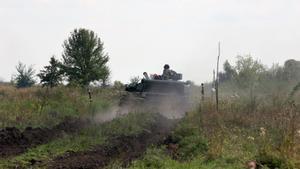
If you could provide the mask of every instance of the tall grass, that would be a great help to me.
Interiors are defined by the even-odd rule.
[[[0,88],[0,127],[15,126],[21,128],[28,126],[35,126],[33,127],[43,126],[50,127],[62,121],[66,117],[76,117],[87,116],[101,111],[108,108],[117,101],[117,95],[115,91],[111,89],[93,89],[92,94],[94,101],[90,103],[86,90],[79,88],[59,87],[51,89],[36,87],[21,89],[17,89],[12,86],[6,85],[2,85]]]
[[[300,151],[299,147],[300,139],[299,135],[300,127],[300,117],[299,92],[299,83],[295,86],[291,84],[284,84],[270,85],[268,89],[264,89],[264,84],[258,85],[251,93],[248,89],[240,90],[235,88],[235,92],[224,92],[220,106],[220,110],[217,114],[212,107],[210,102],[203,103],[204,105],[201,112],[202,121],[204,121],[202,128],[208,133],[213,133],[211,137],[212,139],[212,152],[220,152],[219,147],[223,147],[221,154],[228,152],[226,149],[226,135],[232,142],[234,137],[239,140],[237,141],[232,148],[237,149],[237,144],[245,142],[242,140],[253,140],[254,142],[252,150],[247,151],[256,156],[252,160],[256,160],[269,167],[275,165],[279,168],[287,168],[300,167]],[[222,139],[218,139],[218,136],[221,131]],[[248,147],[251,143],[243,145]],[[234,89],[227,86],[227,89]]]
[[[252,91],[235,87],[233,83],[222,84],[220,91],[221,98],[220,100],[219,111],[216,111],[215,101],[211,98],[210,93],[207,93],[205,100],[199,104],[198,108],[193,111],[187,113],[187,115],[178,126],[174,133],[176,138],[180,138],[178,143],[176,155],[181,157],[173,158],[169,156],[164,146],[157,149],[149,149],[144,158],[136,161],[132,167],[136,169],[141,168],[244,168],[247,161],[255,161],[264,168],[279,168],[285,169],[300,168],[300,124],[299,85],[282,83],[268,86],[265,84],[255,86]],[[207,150],[199,149],[199,142],[207,144]],[[196,97],[200,101],[200,97]]]

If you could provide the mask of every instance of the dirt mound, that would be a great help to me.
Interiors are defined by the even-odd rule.
[[[108,139],[107,142],[108,144],[100,146],[95,147],[93,150],[81,152],[69,152],[62,156],[55,159],[49,166],[49,168],[54,169],[70,169],[68,168],[77,169],[92,169],[96,168],[98,169],[104,167],[114,160],[118,160],[122,161],[123,165],[126,166],[133,160],[143,155],[146,150],[148,146],[153,145],[162,144],[166,137],[170,132],[174,125],[174,121],[169,120],[161,116],[159,116],[153,124],[146,129],[141,134],[128,136],[123,135],[119,136],[114,136]]]
[[[28,149],[37,145],[43,144],[48,142],[52,140],[53,139],[58,137],[64,133],[69,133],[78,131],[79,129],[83,127],[86,122],[82,121],[84,120],[72,119],[68,118],[61,123],[57,125],[50,129],[48,128],[37,128],[27,127],[23,132],[18,129],[14,127],[8,127],[0,130],[0,158],[15,155],[22,153]]]

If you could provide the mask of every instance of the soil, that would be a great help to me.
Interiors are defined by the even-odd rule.
[[[178,142],[180,141],[173,138],[175,137],[172,137],[172,135],[170,135],[167,137],[166,138],[163,143],[165,146],[167,150],[167,152],[174,160],[178,160],[179,158],[178,150],[179,146]]]
[[[10,156],[14,156],[20,154],[24,152],[29,148],[31,148],[48,142],[64,134],[65,133],[72,133],[77,131],[81,129],[86,123],[87,122],[83,120],[67,118],[61,123],[57,125],[50,129],[48,128],[37,128],[27,127],[24,131],[20,131],[20,130],[14,127],[8,127],[0,130],[0,158],[5,158]]]
[[[107,140],[107,144],[99,146],[94,147],[93,150],[81,152],[70,152],[53,160],[53,161],[48,168],[55,169],[96,169],[103,168],[112,162],[116,160],[121,161],[123,166],[128,166],[132,160],[136,159],[142,156],[150,145],[164,144],[164,141],[171,131],[174,125],[174,120],[169,120],[161,116],[160,116],[153,125],[146,129],[141,134],[128,136],[124,135],[118,136],[113,136]]]

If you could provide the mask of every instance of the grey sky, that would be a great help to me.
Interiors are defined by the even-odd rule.
[[[288,58],[300,59],[300,0],[295,0],[0,0],[0,77],[8,81],[15,70],[15,66],[19,61],[34,65],[35,69],[40,70],[43,66],[48,64],[49,58],[54,55],[61,59],[62,43],[74,28],[87,28],[95,31],[102,39],[111,59],[109,64],[112,71],[112,80],[128,81],[134,75],[141,75],[144,70],[150,73],[161,73],[163,64],[169,63],[173,69],[184,74],[184,79],[189,79],[199,83],[211,80],[217,54],[217,44],[220,40],[222,44],[222,51],[221,62],[228,58],[232,63],[238,54],[251,54],[256,58],[269,65],[278,62],[282,64]]]

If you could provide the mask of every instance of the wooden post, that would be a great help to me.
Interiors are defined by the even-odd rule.
[[[213,101],[214,94],[215,90],[215,68],[213,71],[213,80],[211,86],[211,101]]]
[[[204,89],[204,85],[205,84],[201,83],[201,97],[203,102],[204,100],[204,94],[205,96]]]
[[[92,97],[90,88],[88,88],[88,92],[90,104],[92,101]]]
[[[216,79],[215,83],[216,91],[216,108],[218,112],[219,110],[219,88],[218,90],[219,84],[219,66],[220,52],[220,41],[218,44],[218,53],[217,64]]]

